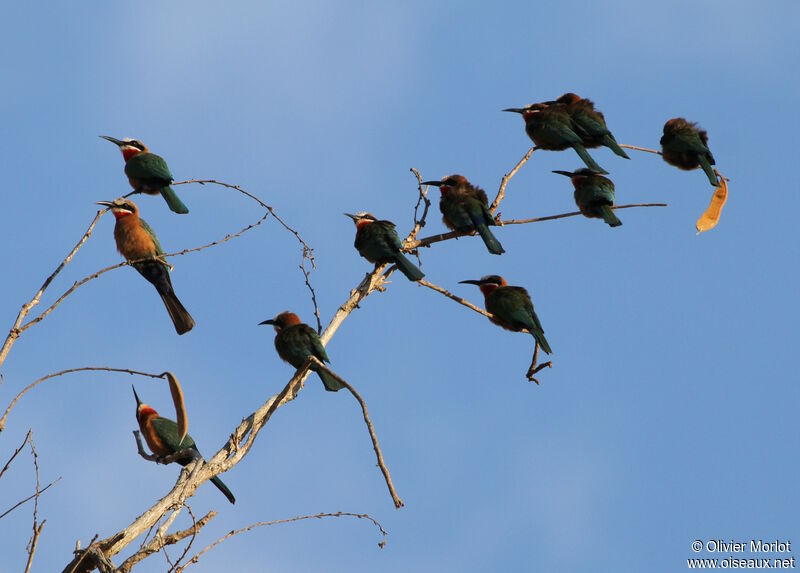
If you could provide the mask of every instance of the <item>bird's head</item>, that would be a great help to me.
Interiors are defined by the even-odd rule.
[[[139,397],[134,387],[132,386],[133,391],[135,399],[137,404],[136,411],[136,415],[137,421],[139,421],[146,417],[153,415],[157,415],[157,412],[151,407],[147,404],[142,402]]]
[[[357,229],[361,229],[363,227],[376,221],[378,221],[376,217],[370,213],[363,211],[355,214],[345,213],[344,214],[352,219]]]
[[[482,293],[486,296],[497,288],[502,286],[506,286],[507,284],[506,280],[502,277],[498,275],[487,275],[478,280],[471,279],[460,281],[459,284],[471,284],[479,286]]]
[[[573,183],[591,176],[600,174],[598,172],[589,168],[584,167],[576,170],[572,172],[567,171],[557,170],[551,171],[554,173],[569,177],[572,179]]]
[[[129,138],[125,138],[120,140],[110,136],[103,136],[100,137],[117,145],[122,153],[125,160],[126,161],[139,153],[148,152],[148,149],[141,141]]]
[[[303,323],[302,322],[299,317],[295,314],[289,311],[283,311],[273,318],[261,322],[259,325],[272,325],[278,334],[283,329],[290,326]]]
[[[125,198],[118,198],[112,201],[99,201],[95,203],[98,205],[105,206],[111,210],[116,219],[131,215],[138,215],[139,211],[137,205],[129,199]]]
[[[469,186],[470,182],[463,175],[455,174],[444,176],[440,181],[426,181],[421,184],[426,185],[438,186],[442,194],[445,194],[452,190]]]
[[[582,99],[581,97],[574,93],[569,92],[562,95],[554,101],[557,103],[565,104],[567,105],[571,104],[576,103]]]
[[[526,122],[540,112],[547,109],[549,105],[556,102],[542,102],[530,104],[522,108],[507,108],[501,111],[512,112],[521,114],[523,118]]]

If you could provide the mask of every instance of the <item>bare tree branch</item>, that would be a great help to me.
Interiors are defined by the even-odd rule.
[[[423,279],[416,282],[421,285],[431,289],[472,310],[492,320],[493,315],[466,300],[451,293],[444,288]],[[545,367],[552,367],[552,361],[541,364],[537,366],[537,361],[539,349],[539,343],[534,338],[535,347],[532,362],[526,373],[526,379],[533,381],[538,385],[538,380],[533,376]],[[523,328],[519,331],[530,334],[529,330]]]
[[[530,158],[536,149],[533,145],[514,167],[501,179],[501,183],[498,192],[489,209],[493,215],[504,198],[506,186],[510,180]]]
[[[498,223],[502,226],[533,223],[554,220],[581,215],[580,211],[555,215],[545,216],[533,218],[502,221]],[[666,207],[669,205],[665,203],[639,203],[637,204],[631,204],[612,206],[611,209],[616,210],[641,207]]]
[[[168,373],[154,374],[128,369],[108,367],[106,366],[90,366],[86,367],[72,368],[47,375],[34,381],[22,390],[11,402],[0,419],[0,433],[5,428],[6,418],[11,410],[22,396],[30,390],[42,382],[60,376],[71,373],[86,371],[102,371],[117,372],[154,378],[166,378]]]
[[[538,342],[539,341],[535,341],[535,346],[531,364],[526,374],[526,378],[530,381],[534,382],[538,385],[541,383],[533,376],[545,367],[552,368],[552,361],[545,362],[537,366],[537,362],[540,346]]]
[[[494,316],[483,309],[473,304],[461,297],[455,295],[443,288],[428,281],[422,279],[416,282],[421,285],[440,293],[454,301],[490,319]]]
[[[407,252],[423,247],[428,247],[433,244],[444,241],[465,236],[470,236],[475,235],[475,231],[469,232],[450,231],[450,232],[443,233],[404,243],[403,250]],[[499,226],[513,225],[533,223],[559,219],[581,215],[582,214],[578,211],[561,214],[522,219],[515,219],[496,221]],[[639,203],[614,206],[611,208],[617,210],[638,207],[667,207],[667,203]]]
[[[417,202],[414,208],[414,223],[412,228],[405,240],[405,242],[411,241],[415,239],[421,228],[425,226],[428,213],[431,203],[427,195],[427,186],[423,186],[422,178],[417,168],[411,167],[410,170],[416,178],[418,183],[418,190],[419,194]],[[421,215],[419,215],[419,210],[422,205],[423,210]]]
[[[29,430],[30,437],[29,444],[33,458],[35,471],[36,487],[36,491],[34,497],[33,524],[32,528],[33,532],[31,540],[28,546],[28,559],[26,564],[25,573],[29,573],[42,529],[46,523],[46,519],[40,524],[38,524],[38,503],[39,497],[42,492],[40,482],[38,460],[38,455],[36,451],[31,430]],[[55,482],[53,482],[44,489],[46,489]]]
[[[196,247],[184,249],[176,252],[163,254],[158,257],[149,257],[141,259],[125,261],[111,266],[106,267],[76,282],[66,291],[49,307],[37,317],[29,321],[18,329],[18,335],[42,320],[49,314],[68,296],[78,288],[84,284],[110,271],[126,266],[130,266],[140,262],[150,261],[154,258],[164,260],[169,257],[175,256],[179,256],[199,251],[222,244],[234,238],[237,238],[246,232],[260,225],[270,214],[266,212],[258,221],[245,227],[236,233],[226,235],[224,238]]]
[[[311,358],[318,368],[324,370],[351,392],[351,393],[358,401],[362,409],[363,417],[371,437],[378,465],[383,475],[396,508],[403,507],[404,504],[397,494],[392,481],[390,473],[385,463],[373,425],[369,416],[366,404],[355,388],[333,371],[325,364],[312,356]]]
[[[379,522],[368,514],[361,514],[346,512],[337,512],[333,513],[320,513],[313,515],[300,516],[286,519],[255,523],[243,528],[236,530],[230,532],[205,548],[194,556],[182,566],[176,569],[176,573],[181,573],[188,567],[193,564],[198,562],[201,556],[224,541],[234,536],[251,530],[255,528],[266,526],[296,522],[301,520],[344,517],[352,517],[360,519],[366,519],[370,521],[378,528],[382,535],[383,539],[377,544],[381,548],[385,547],[387,533]]]
[[[311,258],[306,249],[304,249],[302,261],[299,267],[304,276],[305,284],[309,291],[314,309],[314,314],[317,324],[317,332],[319,335],[322,331],[321,319],[315,291],[309,280],[310,271],[306,270],[305,264],[306,260]],[[311,259],[312,264],[313,266],[313,259]]]
[[[218,185],[226,188],[235,190],[255,201],[264,208],[288,231],[294,235],[303,248],[304,253],[308,252],[308,257],[312,263],[312,268],[316,268],[312,248],[302,237],[297,230],[290,226],[275,212],[274,208],[262,201],[261,199],[245,190],[240,186],[227,183],[212,179],[192,179],[188,180],[173,182],[172,185],[197,184],[204,185],[209,184]]]
[[[0,479],[7,470],[11,463],[24,447],[30,438],[32,434],[32,429],[29,429],[21,445],[16,449],[0,472]]]
[[[29,501],[33,499],[38,499],[39,496],[59,481],[60,481],[61,477],[60,476],[44,487],[40,489],[33,494],[18,502],[0,515],[0,519],[1,519],[14,510],[23,505]]]
[[[637,146],[626,144],[619,144],[620,147],[635,150],[646,152],[654,154],[662,155],[663,154],[659,151],[652,149]]]
[[[21,332],[19,328],[25,318],[29,313],[39,302],[44,292],[59,273],[71,260],[91,235],[96,224],[104,212],[99,210],[79,241],[67,256],[47,278],[31,300],[23,305],[0,351],[0,368],[4,362],[11,347],[19,336]],[[0,383],[2,383],[2,378],[0,378]]]

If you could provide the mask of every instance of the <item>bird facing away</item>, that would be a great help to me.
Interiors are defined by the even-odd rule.
[[[330,362],[325,349],[317,333],[313,328],[302,322],[297,315],[289,311],[285,311],[280,313],[272,319],[265,320],[259,325],[273,325],[276,332],[275,345],[278,355],[282,359],[298,369],[302,366],[311,354],[322,362]],[[323,383],[326,390],[331,391],[337,391],[344,387],[327,372],[319,369],[317,365],[312,364],[310,369],[316,371]]]
[[[411,281],[418,281],[424,277],[424,273],[416,266],[401,252],[402,243],[395,229],[395,225],[391,221],[385,220],[379,220],[369,212],[360,212],[356,214],[344,213],[353,220],[357,229],[354,246],[362,257],[375,264],[395,264],[400,271]]]
[[[552,351],[544,335],[544,331],[536,314],[530,297],[526,289],[516,286],[509,286],[504,278],[498,275],[487,275],[478,280],[468,280],[460,281],[461,284],[473,284],[479,287],[485,298],[485,306],[487,311],[494,316],[489,320],[507,330],[518,332],[524,328],[528,330],[545,353],[550,354]]]
[[[425,181],[422,185],[431,185],[439,187],[441,194],[439,206],[444,224],[450,229],[460,232],[468,233],[475,231],[480,235],[490,253],[499,255],[505,252],[501,244],[487,227],[496,223],[489,209],[487,195],[480,187],[474,186],[462,175],[455,174],[443,177],[440,181]]]
[[[145,145],[140,141],[128,138],[121,140],[108,136],[99,136],[117,145],[120,149],[125,161],[125,173],[134,192],[154,195],[160,193],[172,211],[181,214],[190,212],[170,186],[174,179],[164,159],[156,154],[151,153]]]
[[[118,251],[128,261],[139,261],[131,265],[156,288],[173,322],[176,332],[181,335],[191,330],[194,325],[194,320],[178,299],[172,287],[168,265],[164,260],[154,258],[164,253],[154,232],[146,222],[139,217],[139,209],[133,201],[120,197],[112,202],[104,200],[96,203],[108,207],[114,215],[116,220],[114,235]],[[153,260],[139,260],[149,258]]]
[[[683,118],[674,118],[666,121],[660,141],[662,148],[662,158],[669,164],[684,170],[691,170],[701,167],[705,173],[710,183],[715,187],[719,187],[719,181],[711,166],[715,164],[715,160],[708,147],[708,136],[706,131],[702,129],[695,123],[691,123]]]
[[[608,173],[594,161],[586,149],[580,136],[575,132],[576,128],[567,111],[567,106],[562,103],[548,102],[531,104],[523,108],[507,108],[502,111],[520,113],[524,119],[526,132],[537,148],[546,150],[559,151],[572,147],[588,167],[599,173]]]
[[[134,386],[133,390],[137,405],[136,412],[136,418],[142,435],[153,454],[162,458],[183,450],[191,450],[186,457],[175,461],[184,467],[196,457],[202,457],[199,452],[194,441],[190,435],[186,435],[180,442],[177,423],[167,418],[160,417],[154,409],[140,400]],[[225,496],[230,503],[234,504],[236,500],[232,493],[228,488],[218,477],[214,476],[210,480]]]
[[[581,213],[587,218],[602,218],[609,226],[614,227],[623,225],[611,208],[614,204],[615,196],[615,186],[611,180],[588,169],[583,168],[572,172],[556,170],[555,173],[570,177],[574,188],[574,199]]]
[[[566,93],[559,97],[554,103],[566,105],[566,110],[574,124],[576,133],[581,137],[583,143],[586,148],[595,148],[602,145],[609,148],[616,154],[627,159],[631,159],[619,145],[607,126],[602,112],[596,110],[592,101],[586,98],[582,98],[575,93]]]

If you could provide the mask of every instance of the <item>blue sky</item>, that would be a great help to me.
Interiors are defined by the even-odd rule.
[[[398,492],[407,506],[396,512],[384,488],[356,402],[343,393],[329,395],[314,378],[298,400],[277,412],[246,459],[223,478],[240,501],[232,508],[208,485],[190,502],[196,514],[220,510],[194,547],[251,522],[326,511],[368,512],[390,532],[385,550],[374,528],[361,521],[316,521],[257,530],[224,543],[192,568],[197,571],[530,571],[675,571],[684,569],[693,539],[786,539],[800,543],[796,350],[798,309],[796,141],[798,4],[726,2],[503,3],[241,3],[198,2],[7,5],[0,35],[4,205],[0,323],[10,327],[18,311],[80,236],[95,213],[94,202],[127,194],[121,155],[98,134],[138,137],[166,158],[176,179],[214,178],[241,185],[271,205],[314,246],[318,267],[312,277],[324,324],[370,267],[353,249],[354,226],[342,213],[368,210],[408,231],[417,191],[410,166],[430,180],[458,171],[494,195],[500,180],[530,146],[519,117],[499,111],[573,91],[594,100],[620,142],[656,148],[665,120],[682,115],[706,128],[718,166],[732,181],[720,226],[698,238],[693,227],[712,195],[702,172],[679,172],[654,155],[632,152],[628,162],[603,149],[591,152],[616,183],[618,203],[665,201],[668,209],[625,209],[620,229],[582,218],[497,229],[507,254],[493,258],[476,237],[442,243],[421,253],[428,279],[479,304],[478,289],[457,281],[495,272],[529,289],[553,350],[554,369],[542,372],[540,388],[525,381],[531,338],[501,330],[480,316],[400,277],[351,315],[327,347],[333,365],[366,399]],[[174,259],[173,285],[198,326],[177,338],[153,289],[130,269],[117,270],[79,289],[46,320],[22,335],[3,366],[2,407],[33,379],[66,368],[98,364],[177,374],[184,385],[193,437],[208,456],[223,444],[236,423],[282,387],[293,371],[274,354],[272,331],[256,324],[288,308],[313,321],[294,238],[272,221],[221,247]],[[171,416],[165,384],[121,375],[93,374],[58,378],[27,394],[12,412],[0,440],[2,463],[33,427],[44,481],[63,479],[41,498],[39,516],[47,518],[33,570],[61,570],[76,543],[117,531],[172,487],[179,469],[148,464],[136,455],[131,433],[135,426],[132,381],[145,401]],[[258,219],[253,202],[219,188],[182,186],[177,190],[192,212],[179,218],[150,196],[137,201],[167,251],[203,244]],[[508,219],[574,211],[570,182],[549,172],[581,166],[574,152],[537,152],[511,183],[501,210]],[[110,217],[102,218],[93,236],[45,296],[45,304],[86,274],[117,262]],[[32,509],[27,506],[0,520],[0,571],[23,570]],[[32,468],[25,454],[0,481],[0,511],[31,492]],[[422,235],[442,232],[433,189],[434,208]],[[164,557],[154,555],[136,571],[166,571]]]

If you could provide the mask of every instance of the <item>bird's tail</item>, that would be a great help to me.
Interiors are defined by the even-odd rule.
[[[165,292],[159,292],[166,308],[173,322],[176,332],[181,335],[191,330],[195,324],[193,319],[189,313],[181,303],[172,289]]]
[[[612,209],[607,205],[602,205],[599,209],[601,215],[603,219],[610,227],[614,227],[621,226],[622,222],[618,218]]]
[[[626,153],[619,145],[611,133],[604,135],[604,136],[602,141],[603,145],[611,149],[617,155],[627,159],[631,159]]]
[[[531,332],[537,342],[542,350],[547,354],[551,354],[552,351],[546,339],[542,330],[536,329],[532,329]]]
[[[487,226],[483,221],[474,221],[474,225],[475,229],[481,237],[490,253],[497,255],[499,255],[505,252],[502,246]]]
[[[586,165],[589,168],[598,173],[603,174],[608,174],[608,172],[598,165],[589,154],[582,144],[577,143],[573,143],[572,146],[576,152],[580,157]]]
[[[405,256],[401,253],[397,253],[394,257],[394,261],[398,269],[411,281],[418,281],[424,277],[424,273]]]
[[[215,476],[210,479],[211,483],[215,485],[225,496],[231,504],[235,504],[235,497],[226,485],[216,476]]]
[[[188,209],[170,186],[166,186],[160,189],[161,194],[171,210],[176,213],[181,214],[185,214],[190,213]]]
[[[698,158],[700,165],[707,176],[711,184],[715,187],[719,187],[719,182],[715,173],[707,157],[703,154],[698,154]]]
[[[322,370],[316,369],[317,373],[322,381],[326,390],[328,391],[335,392],[345,387],[327,372]]]

